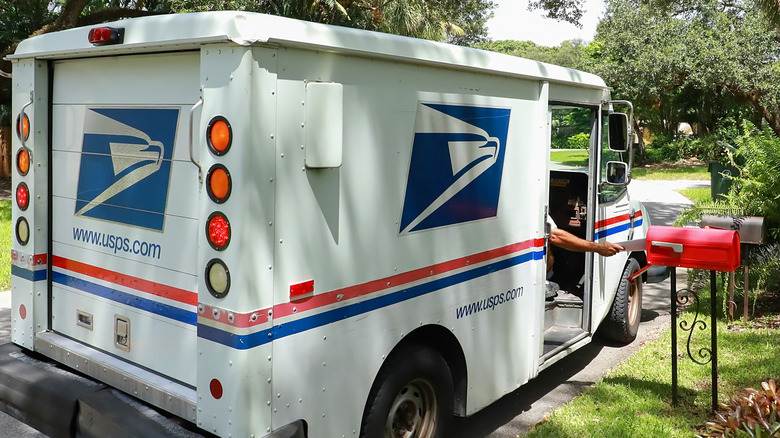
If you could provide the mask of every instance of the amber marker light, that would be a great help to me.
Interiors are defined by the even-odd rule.
[[[210,149],[215,155],[220,156],[227,153],[232,143],[232,129],[230,124],[226,118],[221,116],[215,116],[210,122],[207,129],[207,142]]]
[[[29,202],[29,191],[27,186],[25,183],[21,183],[17,186],[16,193],[16,199],[17,205],[20,210],[24,211],[28,208]]]
[[[210,215],[207,224],[207,239],[212,248],[219,251],[224,250],[228,245],[230,241],[230,225],[224,214],[220,212],[215,212]]]
[[[17,155],[17,161],[16,159],[17,168],[18,172],[23,176],[27,174],[29,170],[30,162],[30,156],[28,151],[22,148]]]
[[[207,175],[207,191],[211,200],[219,204],[220,204],[226,201],[230,195],[232,188],[232,183],[230,175],[225,166],[218,164],[212,166]]]
[[[25,114],[20,114],[17,118],[16,128],[16,132],[19,139],[25,141],[29,138],[30,128],[29,117]]]

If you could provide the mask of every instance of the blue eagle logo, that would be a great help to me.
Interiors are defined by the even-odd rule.
[[[402,234],[495,217],[497,213],[503,166],[511,110],[506,108],[427,103],[419,103],[417,109],[413,144],[400,228]]]
[[[165,108],[86,108],[81,159],[75,210],[75,215],[135,226],[159,231],[163,230],[179,109]]]

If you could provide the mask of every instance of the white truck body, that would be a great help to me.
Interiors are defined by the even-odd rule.
[[[440,352],[452,372],[456,415],[471,415],[533,378],[543,369],[586,344],[609,311],[629,255],[643,262],[643,254],[622,253],[610,258],[587,254],[584,258],[584,295],[573,311],[576,320],[562,343],[545,343],[546,332],[557,329],[545,300],[545,217],[551,185],[575,173],[587,212],[583,238],[616,241],[643,237],[648,221],[623,187],[609,200],[601,192],[602,115],[608,110],[609,88],[597,76],[528,60],[425,41],[247,13],[217,12],[131,19],[105,25],[124,30],[122,43],[95,46],[88,41],[90,26],[24,40],[13,56],[13,114],[29,116],[30,136],[14,138],[13,151],[30,150],[30,171],[14,173],[14,189],[23,183],[29,190],[29,206],[22,209],[15,194],[13,213],[15,231],[22,217],[29,225],[29,240],[22,244],[17,230],[12,245],[12,341],[181,417],[218,436],[263,436],[302,419],[311,437],[357,436],[371,390],[386,359],[412,339]],[[591,109],[594,118],[588,168],[573,172],[550,164],[550,110],[555,104]],[[230,122],[232,141],[226,152],[215,153],[206,138],[216,116]],[[209,243],[208,220],[218,211],[230,222],[230,239],[222,250]],[[208,190],[210,171],[221,164],[230,174],[230,195],[215,203]],[[225,294],[211,293],[206,269],[216,258],[228,268],[229,288]]]

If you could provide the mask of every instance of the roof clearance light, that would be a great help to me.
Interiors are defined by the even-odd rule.
[[[220,251],[225,249],[228,245],[230,241],[230,225],[224,214],[220,212],[215,212],[210,215],[207,224],[207,236],[209,243],[213,249]]]
[[[19,139],[25,141],[29,138],[30,128],[30,123],[27,114],[20,114],[17,118],[16,129],[16,133]]]
[[[17,158],[16,162],[18,171],[22,176],[27,175],[29,170],[30,160],[29,152],[24,149],[20,149],[19,153],[17,154]]]
[[[228,268],[222,260],[218,259],[213,259],[206,265],[206,284],[208,289],[212,296],[219,299],[224,298],[228,293],[230,286],[230,274]]]
[[[216,163],[209,171],[207,177],[207,191],[210,198],[213,202],[220,204],[225,202],[230,195],[232,188],[231,179],[230,175],[225,166]]]
[[[28,208],[29,204],[29,191],[27,186],[25,183],[21,183],[17,186],[16,193],[16,199],[17,205],[20,210],[24,211]]]
[[[27,221],[24,217],[20,217],[17,221],[16,226],[16,237],[18,242],[23,246],[27,244],[29,240],[30,235],[29,230],[29,225]]]
[[[119,44],[123,43],[124,32],[124,28],[100,27],[90,29],[88,36],[89,42],[94,45],[98,45]]]
[[[224,116],[215,116],[209,123],[207,130],[207,142],[209,147],[214,155],[221,156],[227,153],[232,143],[232,129],[230,124]]]

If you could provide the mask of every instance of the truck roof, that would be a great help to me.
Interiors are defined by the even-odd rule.
[[[445,65],[451,68],[480,71],[509,76],[515,76],[603,89],[607,88],[602,79],[593,74],[522,58],[431,41],[310,22],[256,13],[228,11],[160,15],[122,20],[100,25],[86,26],[38,36],[23,41],[8,59],[34,58],[54,59],[196,49],[204,44],[230,41],[241,46],[264,44],[322,50],[363,56],[388,58],[426,64]],[[124,43],[115,45],[94,46],[88,42],[89,29],[102,26],[125,28]]]

